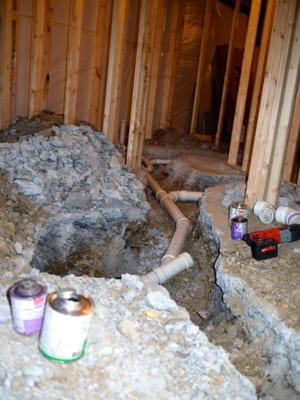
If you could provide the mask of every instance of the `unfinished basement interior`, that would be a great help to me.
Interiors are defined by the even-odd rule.
[[[300,0],[0,0],[0,333],[3,344],[0,348],[0,400],[156,400],[235,399],[300,400]]]

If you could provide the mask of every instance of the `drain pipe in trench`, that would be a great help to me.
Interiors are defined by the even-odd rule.
[[[176,225],[175,232],[167,250],[161,261],[161,266],[145,275],[150,281],[161,284],[185,269],[190,268],[193,264],[192,256],[185,252],[180,254],[184,246],[187,237],[191,229],[191,224],[190,222],[176,205],[174,201],[197,201],[202,197],[202,192],[179,191],[173,192],[169,194],[164,191],[156,180],[152,176],[149,172],[152,166],[150,160],[143,160],[146,167],[145,172],[148,183],[150,187],[155,194],[157,199],[164,208],[166,209]]]

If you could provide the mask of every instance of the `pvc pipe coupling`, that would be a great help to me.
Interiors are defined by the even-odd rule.
[[[146,274],[146,277],[149,281],[157,284],[161,284],[165,282],[178,274],[184,270],[189,268],[193,266],[193,260],[189,253],[184,252],[177,257],[173,260],[168,263],[161,266]]]

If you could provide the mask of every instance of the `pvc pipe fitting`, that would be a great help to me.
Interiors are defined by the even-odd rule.
[[[274,220],[275,212],[275,208],[269,203],[265,201],[257,201],[254,206],[254,210],[253,211],[255,215],[259,217],[260,221],[265,224],[269,224],[270,223]]]
[[[175,276],[182,271],[189,268],[193,266],[193,260],[189,253],[185,252],[177,257],[172,261],[157,268],[147,274],[146,273],[146,278],[150,281],[157,284],[161,284],[165,282]]]
[[[289,207],[281,206],[277,208],[275,216],[276,222],[289,225],[294,224],[300,224],[300,209],[294,209]]]

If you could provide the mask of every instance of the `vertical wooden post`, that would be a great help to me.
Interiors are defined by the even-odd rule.
[[[1,70],[0,81],[0,128],[5,129],[9,126],[10,121],[11,99],[11,81],[12,59],[12,49],[13,45],[12,38],[12,30],[13,8],[13,0],[4,0],[1,5],[2,6],[1,13],[2,18],[1,25],[1,60],[0,58],[1,65],[0,72]]]
[[[166,4],[165,0],[159,0],[158,8],[153,23],[154,24],[153,31],[153,41],[149,44],[152,48],[151,53],[151,61],[149,83],[149,87],[147,93],[148,102],[147,109],[146,117],[145,136],[146,139],[151,139],[153,132],[153,124],[154,114],[158,76],[161,58],[161,49],[163,36],[165,27],[166,11]]]
[[[206,63],[207,45],[208,39],[210,32],[211,21],[213,8],[214,4],[214,0],[206,0],[206,6],[204,19],[203,23],[203,27],[199,58],[197,72],[196,84],[194,98],[192,116],[191,122],[190,133],[196,133],[198,120],[200,99],[204,74]]]
[[[109,54],[108,72],[106,89],[103,124],[103,130],[107,138],[116,143],[119,139],[120,119],[119,115],[120,103],[120,92],[122,88],[122,73],[124,61],[125,49],[125,39],[126,31],[130,9],[130,0],[113,0],[113,11],[111,33],[111,38]]]
[[[296,12],[296,0],[278,0],[276,6],[274,24],[270,45],[260,106],[251,162],[245,200],[248,205],[252,207],[256,200],[265,199],[266,195],[267,186],[271,168],[271,161],[276,137],[278,120],[281,106],[282,96],[284,89],[284,83],[286,79],[286,71],[290,49],[291,39]],[[279,167],[272,165],[275,169]]]
[[[90,115],[90,122],[98,129],[102,129],[104,109],[104,101],[106,81],[108,62],[109,39],[111,24],[111,18],[113,2],[112,0],[99,0],[97,20],[96,40],[94,56],[94,63],[92,91]]]
[[[64,103],[64,123],[68,124],[76,122],[75,121],[77,90],[79,67],[80,46],[81,40],[81,32],[83,12],[83,8],[84,0],[72,0],[71,20],[70,25],[68,43],[67,63],[66,80],[66,85]]]
[[[243,152],[242,169],[244,172],[248,171],[250,160],[251,152],[253,145],[254,135],[257,118],[258,110],[263,82],[264,74],[269,46],[272,29],[275,5],[275,0],[268,0],[267,5],[264,21],[263,29],[259,52],[258,61],[255,77],[254,85],[249,116],[246,134],[246,138],[244,150]]]
[[[161,112],[160,117],[160,128],[171,127],[171,111],[175,86],[175,77],[179,56],[184,23],[185,5],[185,0],[174,0],[169,3],[171,8],[171,13],[169,25],[169,34],[166,52],[166,57],[164,71]]]
[[[292,179],[293,168],[297,150],[299,140],[300,124],[300,81],[298,84],[297,92],[291,125],[290,132],[289,140],[287,150],[284,171],[284,180],[288,182]]]
[[[237,165],[241,134],[243,123],[249,83],[253,56],[254,52],[256,36],[260,13],[261,5],[261,0],[256,0],[251,3],[251,8],[247,32],[241,73],[238,92],[231,138],[228,160],[229,164],[234,166]]]
[[[147,107],[151,65],[151,58],[153,42],[153,22],[158,12],[160,0],[151,0],[151,3],[147,0],[142,0],[141,5],[140,21],[139,26],[138,40],[134,81],[132,100],[129,133],[127,160],[128,166],[132,168],[135,173],[139,173],[141,166],[142,151],[145,136]]]
[[[19,1],[13,2],[12,33],[13,37],[12,52],[12,60],[11,83],[11,106],[10,111],[12,120],[16,117],[16,102],[17,80],[18,57],[19,43]],[[1,12],[1,5],[0,8],[0,15],[2,15]]]
[[[44,58],[45,33],[46,23],[46,10],[47,0],[34,0],[33,5],[33,31],[31,49],[31,63],[30,76],[29,99],[29,108],[28,113],[30,117],[41,112],[43,104],[44,92],[45,77],[43,76]]]
[[[224,120],[226,105],[229,86],[230,80],[230,76],[232,65],[233,54],[234,46],[234,39],[240,11],[240,4],[241,0],[236,0],[235,5],[232,21],[230,36],[227,57],[226,66],[222,91],[222,94],[218,119],[218,123],[217,128],[215,140],[215,145],[218,146],[221,144],[221,138]]]
[[[296,10],[295,28],[291,44],[292,48],[290,54],[287,68],[285,72],[286,76],[285,86],[283,91],[280,109],[280,113],[276,129],[276,134],[274,140],[274,149],[272,153],[272,157],[270,167],[269,177],[265,196],[266,200],[272,204],[276,204],[277,201],[282,179],[285,156],[289,134],[290,123],[292,119],[292,113],[297,87],[299,83],[300,61],[300,4],[298,1],[298,10]]]

